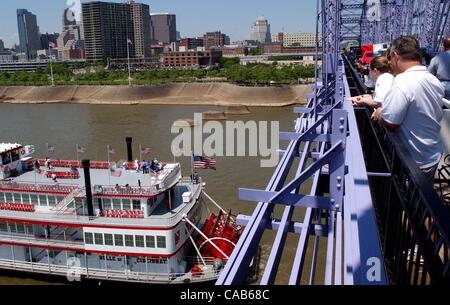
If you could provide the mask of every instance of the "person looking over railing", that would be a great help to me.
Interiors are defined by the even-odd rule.
[[[372,60],[369,66],[369,76],[375,84],[375,90],[373,95],[368,94],[354,97],[352,99],[353,104],[357,106],[365,106],[375,108],[379,108],[382,104],[387,94],[391,89],[394,81],[394,77],[391,73],[391,67],[389,61],[387,57],[379,56]]]
[[[430,64],[428,68],[429,72],[437,77],[441,82],[445,89],[445,98],[450,102],[450,36],[443,40],[444,52],[436,56],[432,59]]]
[[[440,133],[440,124],[443,117],[443,106],[444,88],[440,82],[435,76],[428,72],[427,68],[421,65],[421,55],[419,43],[414,37],[404,36],[393,41],[389,55],[393,72],[396,76],[392,88],[385,98],[382,107],[378,108],[374,114],[373,118],[389,128],[395,129],[414,159],[431,183],[434,181],[435,174],[443,153],[443,145]]]

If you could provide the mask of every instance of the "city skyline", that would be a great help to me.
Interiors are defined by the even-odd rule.
[[[309,32],[314,30],[315,25],[314,16],[305,12],[315,10],[315,1],[303,1],[281,0],[274,3],[270,1],[247,1],[243,3],[236,0],[230,0],[225,3],[217,2],[212,7],[210,1],[200,0],[188,4],[181,0],[172,0],[168,1],[158,0],[143,0],[138,2],[149,4],[151,13],[162,12],[167,12],[177,15],[177,27],[183,37],[201,36],[205,33],[218,30],[230,36],[232,41],[249,39],[251,26],[257,16],[261,15],[268,19],[274,33],[282,31],[287,32]],[[41,33],[61,32],[61,12],[68,7],[65,0],[42,0],[38,2],[29,0],[3,0],[3,8],[0,12],[0,18],[2,18],[2,26],[0,30],[0,37],[5,43],[5,47],[9,48],[19,43],[16,15],[16,10],[20,8],[27,9],[37,16],[37,20]],[[120,1],[108,1],[112,2],[122,2]],[[238,9],[234,5],[239,5]],[[81,1],[84,3],[89,1]],[[48,9],[49,5],[52,9]]]

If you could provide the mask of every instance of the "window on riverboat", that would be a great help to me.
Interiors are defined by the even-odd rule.
[[[157,248],[166,248],[166,237],[164,236],[157,236]]]
[[[112,204],[112,200],[109,198],[103,198],[103,208],[106,210],[111,210],[113,209]]]
[[[49,206],[54,206],[56,203],[55,197],[53,196],[48,196],[48,202]]]
[[[64,199],[65,198],[61,196],[57,196],[56,198],[56,202],[59,203],[63,201]],[[74,205],[70,206],[73,207],[73,206]]]
[[[39,206],[38,196],[36,195],[30,194],[30,200],[32,204],[37,206],[38,204]]]
[[[2,192],[0,192],[0,202],[4,202],[5,198],[4,200],[4,193]]]
[[[105,245],[112,246],[114,245],[113,239],[113,235],[111,234],[104,234]]]
[[[15,223],[8,223],[9,228],[9,232],[14,233],[16,233],[17,232]]]
[[[17,229],[17,233],[24,234],[25,234],[25,225],[20,223],[17,223],[16,225]]]
[[[2,163],[3,165],[7,165],[7,164],[11,163],[10,153],[9,155],[9,153],[5,153],[1,155]]]
[[[38,205],[43,206],[48,206],[47,201],[47,196],[43,195],[39,195],[39,200],[40,204]]]
[[[22,203],[26,204],[30,204],[31,203],[29,194],[22,194]]]
[[[149,248],[155,248],[155,237],[153,236],[146,236],[146,247]]]
[[[17,203],[21,203],[21,194],[19,193],[14,193],[12,194],[13,196],[13,202]]]
[[[134,247],[134,240],[133,235],[125,235],[125,246],[128,247]]]
[[[13,150],[11,153],[12,162],[18,161],[20,158],[19,150]]]
[[[85,232],[85,243],[87,244],[91,244],[95,243],[93,241],[93,233]]]
[[[123,236],[123,235],[114,234],[115,247],[116,246],[122,246],[124,245]]]
[[[28,234],[32,234],[30,235],[34,234],[34,229],[33,225],[26,225],[26,233]]]
[[[11,193],[5,193],[5,201],[8,202],[13,202],[13,197]]]
[[[0,222],[0,232],[8,232],[8,228],[7,223],[3,222]]]
[[[94,238],[96,246],[97,245],[103,245],[103,234],[99,233],[94,233]]]
[[[113,199],[113,209],[116,210],[121,210],[121,200],[119,199]]]
[[[136,235],[135,237],[135,241],[136,247],[144,248],[145,246],[144,240],[144,236],[142,236]]]
[[[128,199],[124,199],[122,200],[123,210],[131,210],[131,201]]]
[[[141,204],[140,200],[134,200],[132,201],[133,209],[133,210],[137,211],[141,209]]]

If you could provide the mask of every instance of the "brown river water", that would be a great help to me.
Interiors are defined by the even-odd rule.
[[[215,111],[224,111],[221,107],[198,106],[157,106],[153,105],[125,106],[91,105],[82,104],[26,105],[0,104],[0,142],[16,142],[24,145],[31,144],[36,146],[35,156],[46,157],[46,142],[56,147],[56,151],[51,158],[76,159],[76,143],[86,147],[87,151],[82,157],[94,160],[107,160],[106,147],[109,143],[117,150],[116,161],[126,158],[125,137],[133,137],[133,156],[138,156],[138,144],[152,148],[151,157],[169,161],[173,159],[170,149],[172,141],[176,135],[171,134],[171,127],[174,121],[181,118],[193,118],[194,112]],[[251,214],[256,204],[237,200],[239,187],[264,189],[276,168],[260,168],[260,157],[217,157],[217,171],[199,171],[206,184],[206,191],[227,210],[231,210],[235,213]],[[292,131],[295,117],[292,107],[283,108],[251,108],[251,114],[241,115],[228,115],[228,120],[235,121],[280,121],[280,131]],[[291,268],[291,260],[294,255],[298,240],[297,235],[289,234],[276,283],[283,284],[287,283]],[[7,275],[0,271],[0,284],[47,284],[48,282]],[[274,238],[274,233],[265,233],[261,244],[262,254],[260,266],[262,271]],[[190,157],[184,157],[176,160],[182,164],[184,175],[189,175],[191,170]]]

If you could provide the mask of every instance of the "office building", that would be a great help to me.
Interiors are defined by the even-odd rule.
[[[282,43],[284,47],[289,47],[293,46],[300,47],[314,47],[316,44],[316,33],[278,33],[273,35],[272,36],[272,41],[274,42],[278,42]],[[319,43],[321,40],[321,33],[319,33]]]
[[[131,58],[139,57],[143,58],[149,56],[151,43],[149,15],[150,9],[148,5],[130,1],[125,3],[91,2],[82,4],[82,23],[84,35],[84,40],[86,52],[86,59],[90,61],[100,60],[104,60],[108,58],[116,59],[121,58],[127,58],[129,48],[129,54]]]
[[[177,41],[176,15],[167,13],[152,13],[150,17],[151,19],[151,24],[152,42],[159,42],[165,44],[169,44]]]
[[[257,18],[257,19],[251,28],[251,38],[249,39],[254,40],[259,42],[262,44],[271,42],[270,23],[269,25],[268,20],[261,16]]]
[[[39,33],[39,29],[37,23],[37,17],[33,14],[25,9],[17,9],[18,32],[19,34],[19,52],[25,54],[25,58],[29,60],[36,58],[37,54],[37,50],[41,49],[41,42]]]

